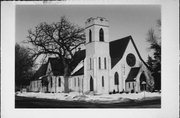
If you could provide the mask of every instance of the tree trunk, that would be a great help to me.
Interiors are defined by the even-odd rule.
[[[65,93],[69,93],[69,88],[68,79],[70,79],[66,76],[64,76],[64,81],[65,79],[64,84],[64,91]]]
[[[64,91],[65,93],[69,93],[69,81],[68,83],[69,80],[69,76],[70,74],[69,70],[69,66],[65,60],[63,60],[64,66]]]

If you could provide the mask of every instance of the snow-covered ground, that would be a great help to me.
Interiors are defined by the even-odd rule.
[[[148,92],[134,93],[125,94],[127,93],[119,94],[111,94],[93,95],[85,95],[81,93],[74,92],[68,93],[41,93],[27,92],[19,93],[21,92],[15,94],[18,96],[29,97],[39,98],[54,99],[60,100],[73,101],[79,101],[96,102],[110,103],[119,102],[124,102],[128,100],[139,100],[144,99],[144,97],[145,95],[145,98],[152,99],[155,97],[160,97],[161,95],[161,94],[157,92],[152,93]]]

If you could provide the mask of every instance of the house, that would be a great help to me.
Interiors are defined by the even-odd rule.
[[[148,90],[148,84],[152,79],[151,75],[145,62],[144,62],[132,37],[128,36],[117,40],[110,41],[109,30],[109,24],[107,19],[100,17],[90,18],[85,22],[85,29],[86,37],[85,50],[79,50],[75,55],[75,60],[73,64],[73,69],[69,78],[68,82],[70,91],[74,91],[86,93],[93,92],[93,93],[102,94],[113,92],[140,92],[144,90]],[[62,61],[55,58],[50,58],[46,64],[41,66],[37,73],[37,79],[31,82],[31,91],[54,92],[64,92],[64,88],[63,84],[64,80],[63,75],[63,66]]]

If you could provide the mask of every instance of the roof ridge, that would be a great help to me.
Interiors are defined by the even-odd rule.
[[[119,39],[117,39],[109,42],[109,43],[113,42],[124,39],[128,38],[132,38],[132,36],[130,35]]]
[[[140,59],[147,68],[150,69],[150,68],[142,58],[140,54],[134,41],[132,37],[129,39],[131,40],[134,47]]]

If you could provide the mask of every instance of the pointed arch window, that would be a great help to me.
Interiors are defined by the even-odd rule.
[[[94,87],[93,83],[93,79],[91,75],[90,80],[90,91],[93,91]]]
[[[104,87],[104,76],[102,76],[102,87]]]
[[[104,58],[104,69],[106,69],[106,58]]]
[[[92,42],[92,33],[90,29],[89,32],[89,42]]]
[[[104,32],[102,28],[99,30],[99,41],[104,41]]]
[[[58,86],[61,87],[61,78],[59,76],[58,82]]]
[[[80,79],[78,77],[78,88],[80,85]]]
[[[133,81],[132,86],[133,84],[133,90],[135,87],[135,83]]]
[[[99,69],[101,69],[101,58],[99,56]]]
[[[119,76],[117,72],[116,72],[114,76],[114,81],[115,83],[114,82],[115,85],[119,85]]]
[[[51,88],[53,85],[53,81],[51,76],[50,78],[51,84]]]
[[[92,61],[91,63],[91,57],[90,60],[90,71],[92,69],[91,65]]]
[[[74,86],[76,86],[76,78],[74,78]]]

